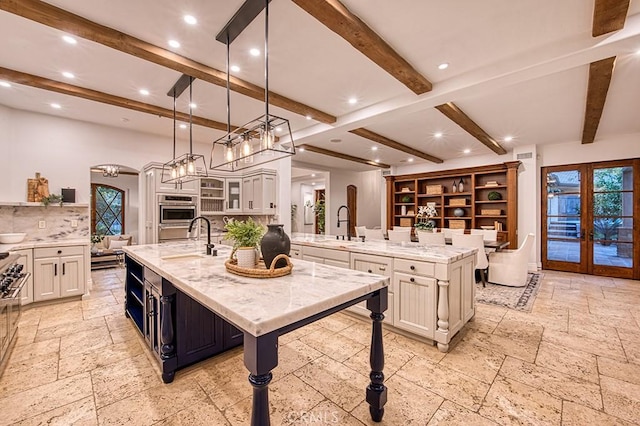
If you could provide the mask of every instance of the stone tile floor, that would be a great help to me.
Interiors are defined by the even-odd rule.
[[[531,314],[479,304],[475,319],[463,329],[460,340],[446,355],[434,347],[391,332],[385,332],[385,372],[389,395],[383,425],[615,425],[640,424],[640,282],[546,271]],[[248,425],[252,392],[239,348],[179,372],[173,384],[162,384],[157,367],[131,323],[123,315],[123,268],[93,271],[94,290],[82,300],[24,310],[17,343],[0,383],[1,425]],[[369,325],[344,314],[337,314],[280,338],[280,361],[270,388],[272,424],[328,424],[351,425],[371,424],[364,396],[368,370]]]

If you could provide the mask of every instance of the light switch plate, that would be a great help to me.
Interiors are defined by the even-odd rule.
[[[78,227],[78,221],[76,220],[71,220],[71,227],[76,228]]]
[[[38,223],[38,227],[39,229],[43,229],[46,228],[46,221],[42,220],[41,219]]]

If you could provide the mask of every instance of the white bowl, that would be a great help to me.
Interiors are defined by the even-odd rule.
[[[18,243],[24,240],[26,233],[7,233],[3,234],[0,234],[0,243],[3,244],[13,244]]]

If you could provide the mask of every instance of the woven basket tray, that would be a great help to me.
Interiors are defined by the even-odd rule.
[[[225,266],[228,272],[238,275],[251,278],[272,278],[281,277],[290,274],[293,268],[293,265],[288,256],[284,254],[280,254],[274,258],[269,269],[264,266],[264,262],[260,261],[255,268],[245,268],[237,266],[237,260],[231,258],[225,261]],[[275,269],[278,259],[286,259],[287,266]]]

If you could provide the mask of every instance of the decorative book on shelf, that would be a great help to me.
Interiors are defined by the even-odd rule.
[[[452,206],[464,206],[467,204],[467,200],[464,198],[451,198],[449,201],[449,205]]]

